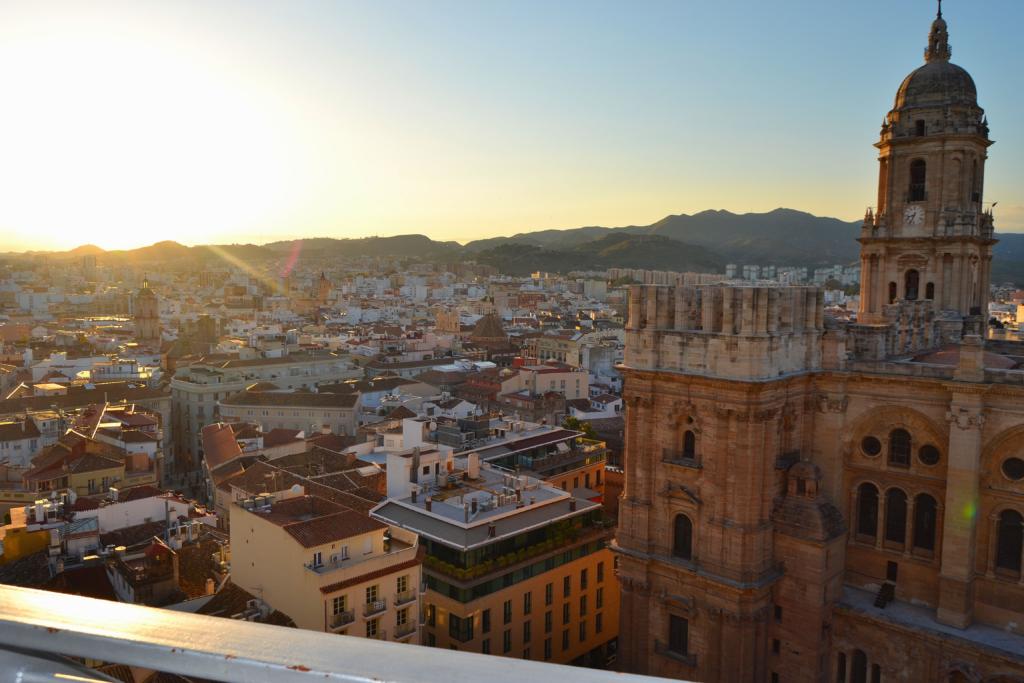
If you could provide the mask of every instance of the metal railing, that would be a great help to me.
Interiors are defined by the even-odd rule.
[[[417,599],[417,591],[410,588],[410,590],[403,591],[396,594],[394,600],[394,604],[397,606],[409,603]]]
[[[387,608],[387,604],[386,599],[376,600],[365,603],[363,611],[364,616],[370,616],[385,611]]]
[[[394,635],[396,639],[401,639],[415,632],[417,628],[417,623],[414,621],[406,621],[408,622],[395,626]]]
[[[336,629],[342,628],[355,621],[354,610],[348,610],[332,615],[331,628]]]
[[[0,631],[4,636],[0,654],[4,675],[23,680],[48,680],[61,673],[62,677],[82,676],[82,669],[74,664],[54,659],[52,655],[82,658],[231,683],[287,683],[317,680],[350,683],[474,680],[485,679],[492,683],[520,683],[524,680],[570,680],[582,683],[654,683],[662,679],[521,660],[387,642],[144,607],[64,594],[0,585]]]

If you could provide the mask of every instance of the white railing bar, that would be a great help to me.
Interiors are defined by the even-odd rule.
[[[0,585],[0,646],[84,658],[230,682],[269,683],[296,681],[343,681],[347,683],[434,681],[449,683],[522,683],[526,681],[565,679],[585,683],[639,683],[665,680],[589,669],[557,665],[295,629],[145,607],[26,588]]]

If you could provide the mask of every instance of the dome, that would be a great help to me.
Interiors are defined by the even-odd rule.
[[[927,45],[924,55],[926,63],[904,79],[896,96],[895,109],[918,107],[940,107],[948,105],[977,105],[977,93],[974,81],[965,69],[949,62],[952,52],[949,42],[948,27],[941,13],[941,9],[931,26]]]
[[[906,77],[900,86],[895,101],[895,110],[914,107],[939,107],[949,105],[977,106],[977,91],[974,81],[967,71],[960,67],[947,61],[938,60],[930,62],[919,68]]]

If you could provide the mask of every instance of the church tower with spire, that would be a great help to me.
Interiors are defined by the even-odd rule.
[[[142,287],[136,295],[134,305],[134,317],[136,340],[140,343],[145,345],[159,347],[161,337],[159,311],[159,301],[155,292],[150,288],[148,279],[144,279]]]
[[[879,151],[879,174],[877,207],[868,211],[861,232],[861,297],[858,321],[869,324],[887,322],[886,307],[901,301],[929,300],[938,316],[957,318],[983,314],[988,302],[993,238],[993,218],[983,201],[985,163],[991,142],[986,117],[978,104],[975,83],[966,70],[952,63],[947,22],[942,16],[940,3],[938,15],[932,24],[922,66],[906,77],[899,87],[893,108],[884,119],[877,147]]]

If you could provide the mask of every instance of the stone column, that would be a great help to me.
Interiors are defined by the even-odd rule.
[[[976,542],[980,455],[982,442],[981,431],[984,419],[982,413],[983,395],[966,387],[964,391],[955,391],[947,418],[950,425],[947,478],[941,559],[939,604],[937,618],[938,622],[965,629],[972,622],[974,559]]]

